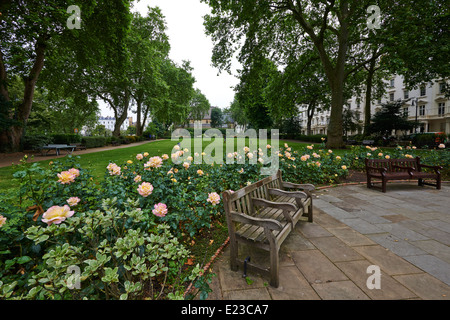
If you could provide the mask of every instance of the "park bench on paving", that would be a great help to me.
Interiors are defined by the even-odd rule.
[[[279,250],[282,243],[300,220],[312,222],[313,218],[313,209],[311,191],[316,188],[310,184],[296,184],[283,181],[280,169],[276,173],[241,189],[235,192],[227,191],[222,193],[230,240],[230,266],[233,271],[238,271],[238,265],[243,265],[245,277],[247,268],[256,270],[270,277],[270,286],[279,287]],[[238,259],[238,242],[263,249],[270,252],[270,267],[257,265],[250,262],[250,258]],[[286,191],[293,189],[298,191]]]
[[[60,150],[66,150],[68,155],[70,152],[70,154],[74,151],[76,147],[75,145],[59,144],[50,144],[40,147],[41,156],[42,155],[44,155],[44,150],[46,150],[46,151],[45,155],[49,155],[48,154],[51,150],[55,150],[57,156],[61,155],[60,154]]]
[[[433,166],[425,165],[420,163],[420,157],[415,158],[393,159],[367,159],[366,157],[365,164],[367,179],[367,188],[373,188],[372,178],[381,179],[381,186],[382,192],[386,192],[386,183],[390,180],[418,180],[418,185],[421,186],[427,185],[434,186],[438,189],[441,189],[441,174],[439,170],[443,168],[440,166]],[[432,179],[436,181],[436,183],[426,183],[424,179]],[[423,168],[433,169],[434,172],[421,171]]]

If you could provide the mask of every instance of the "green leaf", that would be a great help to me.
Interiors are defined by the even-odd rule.
[[[21,256],[23,257],[19,257],[17,260],[17,263],[22,264],[26,263],[32,260],[31,257],[27,256]]]

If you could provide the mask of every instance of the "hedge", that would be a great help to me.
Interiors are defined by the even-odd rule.
[[[42,134],[34,134],[32,135],[27,135],[23,137],[23,149],[26,150],[36,150],[45,145],[49,144],[54,143],[53,138],[54,137]]]
[[[53,143],[58,144],[63,144],[80,143],[82,140],[82,136],[75,134],[54,134],[52,135],[53,139]]]
[[[81,141],[86,147],[87,148],[91,148],[102,147],[106,145],[107,139],[106,137],[96,136],[92,136],[94,137],[82,137]]]

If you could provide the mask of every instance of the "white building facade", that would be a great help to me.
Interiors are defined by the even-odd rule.
[[[380,100],[371,102],[371,116],[381,109],[381,104],[389,101],[404,100],[403,111],[408,115],[408,119],[412,121],[416,120],[421,124],[416,132],[443,132],[450,135],[450,99],[444,95],[445,80],[433,81],[425,85],[409,91],[405,86],[402,76],[396,75],[387,81],[389,83],[384,96]],[[330,116],[330,111],[316,111],[313,117],[311,125],[312,134],[326,134]],[[363,124],[365,103],[364,96],[350,98],[344,107],[357,112],[357,117],[361,125]],[[302,133],[306,135],[307,122],[306,107],[300,107],[300,118],[302,121]]]
[[[106,117],[99,117],[98,124],[100,125],[104,125],[106,129],[113,131],[115,126],[116,120],[114,117],[110,117],[108,116]],[[123,130],[127,130],[128,128],[132,123],[132,118],[130,117],[123,122],[120,129]]]

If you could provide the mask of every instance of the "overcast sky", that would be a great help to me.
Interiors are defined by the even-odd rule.
[[[183,60],[189,60],[193,69],[193,74],[196,80],[194,87],[199,89],[207,98],[212,106],[216,106],[221,108],[225,108],[229,106],[233,100],[234,96],[234,92],[231,87],[236,85],[238,81],[233,75],[223,72],[219,75],[217,69],[211,66],[211,58],[213,45],[211,39],[204,34],[203,16],[210,13],[209,6],[199,0],[141,0],[134,4],[133,11],[139,11],[144,17],[148,12],[147,7],[159,7],[165,17],[167,28],[167,33],[171,47],[170,54],[170,58],[175,62],[181,65]],[[112,110],[101,103],[102,115],[114,116]]]

